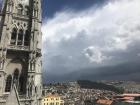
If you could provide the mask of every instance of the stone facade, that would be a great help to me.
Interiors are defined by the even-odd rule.
[[[42,41],[41,40],[42,36],[41,29],[41,0],[3,0],[3,2],[0,19],[0,105],[6,105],[6,101],[13,87],[13,84],[15,84],[18,94],[19,100],[21,105],[39,105],[41,104],[42,82],[42,76],[41,69],[42,65],[41,56],[41,45]]]

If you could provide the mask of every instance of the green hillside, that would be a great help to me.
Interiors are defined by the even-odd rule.
[[[118,93],[123,93],[124,91],[124,90],[120,88],[116,88],[116,87],[112,85],[108,85],[103,83],[90,81],[88,80],[79,80],[77,81],[81,88],[94,89],[106,90],[111,91]]]

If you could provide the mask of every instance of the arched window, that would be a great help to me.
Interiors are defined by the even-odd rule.
[[[29,15],[29,7],[27,6],[25,6],[25,15]]]
[[[5,92],[10,92],[12,83],[12,77],[13,76],[9,75],[6,80]]]
[[[21,93],[21,95],[24,91],[24,83],[23,79],[24,81],[24,76],[22,74],[19,79],[19,93]]]
[[[23,6],[20,4],[19,4],[17,9],[17,13],[20,15],[24,14],[23,13]]]
[[[18,45],[22,45],[23,37],[23,31],[24,30],[20,29],[18,35]]]
[[[29,35],[29,31],[27,29],[25,35],[24,45],[27,46],[29,45],[29,38],[30,40]]]
[[[17,69],[15,70],[13,76],[14,74],[13,79],[13,83],[18,87],[19,75],[19,70]]]
[[[11,44],[15,44],[16,42],[17,33],[17,29],[15,28],[13,28],[11,36]]]
[[[19,77],[19,70],[17,68],[14,72],[14,78],[13,79],[15,83],[18,79]]]

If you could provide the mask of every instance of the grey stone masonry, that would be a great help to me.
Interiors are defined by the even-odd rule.
[[[41,0],[3,0],[2,11],[1,9],[0,20],[0,105],[6,105],[9,95],[11,95],[14,84],[15,84],[17,91],[20,105],[41,105],[42,87],[42,64],[41,55],[42,57],[41,50],[42,37],[41,28],[42,13],[41,6]],[[17,105],[17,103],[14,104]]]

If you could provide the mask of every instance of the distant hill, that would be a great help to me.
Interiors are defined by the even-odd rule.
[[[118,88],[112,85],[108,85],[103,83],[90,81],[88,80],[78,80],[77,82],[81,88],[92,89],[106,90],[111,91],[118,93],[122,93],[125,91],[121,88]]]

